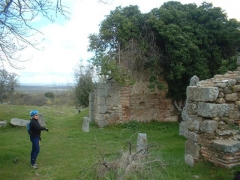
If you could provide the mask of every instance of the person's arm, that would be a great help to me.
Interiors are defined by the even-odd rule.
[[[40,130],[44,130],[48,131],[49,130],[45,127],[42,127],[37,121],[33,120],[32,123],[32,125],[35,129]]]

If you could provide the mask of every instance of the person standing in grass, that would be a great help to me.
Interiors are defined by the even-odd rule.
[[[38,111],[36,110],[32,110],[30,113],[31,118],[30,123],[30,140],[32,143],[31,160],[31,167],[35,168],[36,170],[38,167],[36,163],[36,160],[38,155],[40,151],[41,132],[42,130],[46,130],[48,133],[48,129],[44,127],[41,126],[38,121],[39,116],[38,115]]]

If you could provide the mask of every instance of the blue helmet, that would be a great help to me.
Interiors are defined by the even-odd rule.
[[[34,115],[38,114],[38,110],[33,110],[30,112],[30,116],[34,116]]]

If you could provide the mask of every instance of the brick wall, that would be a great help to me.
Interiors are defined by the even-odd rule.
[[[166,91],[155,90],[154,92],[151,92],[148,87],[148,82],[141,79],[139,79],[131,86],[123,87],[119,87],[116,83],[112,82],[104,83],[100,84],[94,91],[94,100],[90,99],[95,102],[92,109],[90,109],[90,113],[95,115],[91,118],[100,126],[98,127],[103,127],[109,124],[121,123],[133,120],[144,122],[148,122],[152,120],[161,121],[177,121],[177,113],[171,100],[165,97]]]

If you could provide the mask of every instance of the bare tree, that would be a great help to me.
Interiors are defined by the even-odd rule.
[[[34,35],[41,32],[37,29],[32,26],[32,22],[38,18],[36,17],[42,16],[52,21],[60,15],[68,19],[69,12],[67,7],[62,4],[62,0],[0,0],[0,63],[0,67],[4,67],[4,63],[10,64],[14,68],[19,69],[18,64],[19,62],[23,62],[27,60],[22,58],[19,52],[20,52],[28,46],[31,46],[37,49],[37,45],[41,42],[39,39],[34,39]],[[101,3],[108,4],[114,0],[97,0]]]
[[[33,39],[33,35],[40,32],[31,25],[31,22],[41,15],[46,18],[52,21],[56,18],[58,14],[60,14],[67,18],[68,10],[67,12],[67,7],[62,5],[62,0],[54,0],[57,2],[53,2],[48,0],[1,0],[0,3],[0,56],[1,66],[4,66],[4,62],[10,64],[12,67],[17,68],[17,63],[24,61],[18,53],[28,46],[31,46],[35,48],[39,41]]]
[[[142,31],[139,36],[138,39],[131,38],[125,46],[126,47],[122,48],[119,43],[118,48],[119,48],[118,53],[118,59],[119,65],[121,65],[126,68],[132,73],[134,71],[142,71],[145,65],[151,61],[160,61],[161,55],[160,50],[157,46],[156,43],[156,39],[153,32],[150,29],[145,23],[142,28]],[[156,68],[155,71],[159,72],[162,69]],[[143,47],[149,51],[144,51],[142,47]]]

